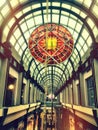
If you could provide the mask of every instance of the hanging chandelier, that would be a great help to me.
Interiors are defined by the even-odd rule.
[[[70,32],[64,27],[60,25],[53,23],[47,23],[49,24],[45,24],[40,26],[33,31],[29,39],[29,48],[32,55],[35,59],[42,63],[46,63],[45,62],[47,58],[47,64],[56,64],[60,63],[64,61],[71,55],[74,45],[73,37],[72,36]]]

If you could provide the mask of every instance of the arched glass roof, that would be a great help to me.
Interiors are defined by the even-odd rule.
[[[47,14],[46,9],[46,1],[44,0],[1,0],[0,3],[0,32],[1,32],[0,36],[0,40],[2,43],[6,41],[6,42],[10,42],[11,46],[15,49],[26,70],[30,70],[31,77],[35,79],[43,88],[48,87],[49,92],[51,93],[52,89],[52,87],[54,92],[61,87],[72,74],[73,71],[77,70],[78,67],[84,56],[93,43],[96,43],[96,37],[98,37],[98,0],[49,0],[48,5],[48,22],[51,23],[55,23],[59,25],[61,25],[68,29],[73,37],[74,41],[74,49],[70,57],[62,63],[54,65],[48,65],[46,69],[45,64],[40,63],[33,58],[28,48],[28,44],[29,38],[32,32],[38,27],[47,23],[47,19],[46,18]]]

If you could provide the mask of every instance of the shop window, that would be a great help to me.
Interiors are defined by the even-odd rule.
[[[93,77],[91,75],[90,77],[86,79],[87,87],[87,91],[88,101],[88,105],[91,106],[95,106],[94,95],[94,84]]]
[[[8,80],[8,81],[5,94],[5,106],[10,106],[14,105],[14,100],[15,88],[16,82],[16,78],[13,77],[9,75]]]

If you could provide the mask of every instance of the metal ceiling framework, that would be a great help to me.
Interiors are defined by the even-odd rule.
[[[98,0],[49,0],[49,10],[48,8],[49,13],[48,15],[49,19],[49,23],[55,23],[63,26],[69,30],[73,37],[75,42],[74,43],[74,49],[71,56],[67,60],[62,63],[54,65],[48,65],[47,68],[47,73],[45,73],[45,65],[35,60],[30,53],[29,49],[28,48],[28,40],[33,30],[42,25],[46,24],[46,1],[44,0],[16,0],[18,1],[11,0],[7,0],[1,5],[0,6],[0,33],[1,31],[0,40],[2,42],[10,42],[13,47],[14,47],[21,59],[21,64],[22,62],[25,69],[27,66],[27,70],[30,70],[31,77],[41,85],[44,89],[44,84],[47,84],[47,86],[50,90],[48,91],[51,93],[52,85],[54,89],[54,92],[61,87],[72,74],[73,71],[77,70],[79,64],[82,60],[82,58],[86,53],[89,48],[92,44],[92,43],[96,43],[96,38],[98,35],[98,14],[96,13],[96,9],[98,9]]]

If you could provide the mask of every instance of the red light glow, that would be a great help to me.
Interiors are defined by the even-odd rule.
[[[32,55],[35,59],[42,63],[45,63],[47,59],[47,64],[55,64],[60,63],[64,61],[71,55],[73,48],[74,44],[73,39],[69,31],[64,27],[60,25],[54,24],[48,24],[40,26],[33,31],[29,39],[29,48]]]

